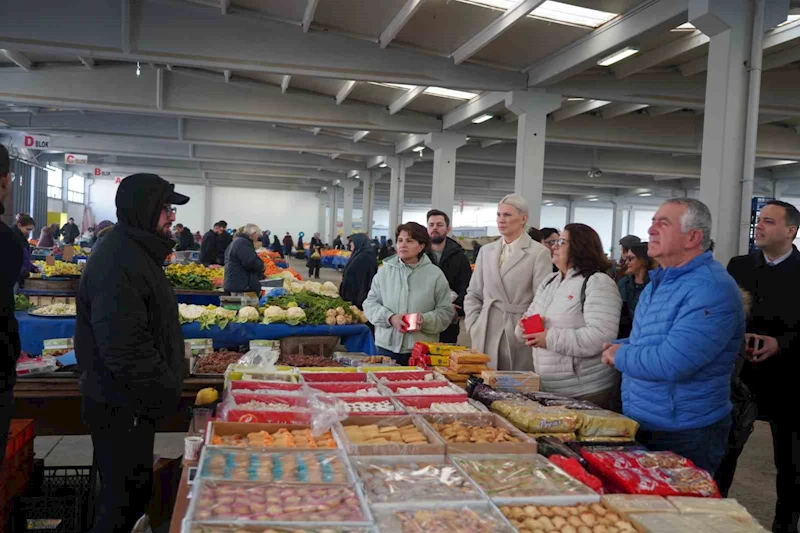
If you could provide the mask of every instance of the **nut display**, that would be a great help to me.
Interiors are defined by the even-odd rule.
[[[632,524],[600,504],[596,503],[589,505],[559,506],[500,506],[500,510],[517,529],[519,533],[634,533],[637,531]]]
[[[240,434],[219,436],[215,434],[212,439],[212,445],[223,446],[252,447],[257,448],[261,447],[298,448],[336,448],[336,443],[330,430],[317,438],[313,437],[309,429],[297,430],[290,430],[282,428],[272,433],[264,431],[250,433],[245,436]]]
[[[516,498],[525,498],[543,496],[583,495],[596,495],[589,488],[564,473],[543,457],[536,455],[505,455],[477,456],[461,455],[452,457],[453,461],[464,470],[469,477],[493,499]]]
[[[521,442],[521,440],[513,435],[505,428],[500,428],[492,426],[483,427],[470,425],[458,420],[451,423],[433,423],[431,424],[438,433],[444,438],[447,443],[490,443],[513,442]]]
[[[243,356],[239,352],[220,350],[208,354],[199,358],[195,366],[194,373],[199,374],[223,374],[229,365],[237,362]]]
[[[312,485],[295,487],[278,485],[248,484],[208,481],[201,481],[193,498],[196,498],[193,519],[198,520],[290,521],[317,522],[361,522],[367,520],[358,495],[353,489],[342,486],[318,486]]]
[[[371,503],[383,503],[415,501],[447,501],[480,500],[481,496],[476,487],[452,465],[442,462],[421,461],[392,463],[383,460],[355,459],[354,463],[358,476],[362,483],[366,494]]]
[[[345,434],[352,443],[357,445],[408,444],[427,444],[428,440],[419,430],[414,424],[408,424],[399,427],[390,425],[380,427],[377,425],[349,425],[343,426]]]
[[[421,407],[407,406],[408,412],[421,413],[480,413],[481,411],[467,402],[460,403],[452,402],[432,402],[428,408]]]
[[[352,413],[365,412],[391,412],[398,411],[398,408],[388,400],[372,402],[346,402],[347,411]]]
[[[213,479],[243,481],[254,481],[267,483],[347,484],[348,478],[344,464],[335,453],[262,453],[240,450],[208,449],[201,467],[201,476]]]
[[[480,508],[461,507],[457,508],[445,508],[389,512],[377,520],[382,531],[391,531],[401,533],[451,533],[482,532],[509,533],[513,531],[509,526],[502,522],[502,517],[489,513]]]
[[[280,356],[277,363],[279,365],[298,367],[341,367],[345,365],[328,357],[317,355],[285,354]]]

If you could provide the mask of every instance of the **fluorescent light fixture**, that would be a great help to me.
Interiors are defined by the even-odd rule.
[[[469,100],[477,96],[477,93],[432,86],[427,88],[424,92],[424,94],[441,97],[460,100]],[[417,86],[411,85],[387,82],[369,82],[370,84],[409,91],[415,88]]]
[[[652,193],[650,192],[643,192],[638,194],[640,195],[638,196],[643,197],[648,197],[652,196]]]
[[[385,163],[380,163],[379,167],[382,168],[386,168],[387,166],[388,165],[384,162]]]
[[[692,30],[690,31],[696,30],[696,27],[692,24],[688,22],[687,22],[675,28],[671,31],[687,31]]]
[[[592,28],[596,28],[615,18],[618,14],[572,5],[552,0],[548,0],[541,5],[528,15],[529,17],[561,24]],[[462,2],[485,7],[493,8],[505,11],[517,5],[519,0],[458,0]]]
[[[635,54],[639,52],[639,48],[630,47],[626,47],[598,61],[598,65],[606,67],[614,64]]]
[[[800,15],[796,14],[790,14],[787,16],[787,20],[781,23],[777,26],[775,27],[781,27],[794,22],[800,19]]]
[[[412,151],[419,152],[420,152],[424,151],[425,147],[423,145],[419,145],[412,148]]]
[[[578,97],[570,97],[566,99],[568,100],[566,101],[584,101],[585,99],[586,98]]]
[[[596,202],[600,200],[596,197],[591,197],[587,199],[589,200],[588,201],[592,202]]]
[[[488,114],[484,114],[479,116],[472,119],[472,123],[476,124],[480,124],[487,121],[492,119],[494,115]]]
[[[545,202],[544,205],[549,207],[555,205],[551,202]]]

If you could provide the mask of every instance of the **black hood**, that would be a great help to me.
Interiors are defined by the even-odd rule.
[[[188,202],[189,198],[174,191],[174,185],[154,174],[134,174],[123,179],[120,184],[116,195],[117,217],[121,228],[132,237],[143,245],[157,262],[163,260],[173,248],[174,242],[155,233],[163,205],[172,204],[182,205]]]

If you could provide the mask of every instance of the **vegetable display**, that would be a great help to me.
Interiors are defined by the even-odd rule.
[[[15,311],[25,311],[31,308],[32,304],[27,296],[23,294],[16,294],[15,297]]]
[[[46,277],[71,276],[80,275],[80,270],[77,264],[56,260],[53,265],[49,265],[44,261],[35,261],[34,263]]]
[[[184,265],[174,264],[168,266],[165,270],[168,279],[172,287],[191,290],[213,290],[218,287],[221,287],[224,279],[224,269],[208,267],[194,263]]]
[[[298,314],[298,311],[291,311],[292,308],[300,308],[304,313],[306,323],[314,325],[343,325],[367,322],[366,316],[356,307],[338,297],[329,297],[307,291],[303,291],[289,295],[271,298],[267,302],[270,307],[275,307],[279,309],[272,309],[268,308],[265,312],[265,323],[289,321],[288,313]],[[282,319],[280,310],[285,310],[288,316]],[[266,321],[269,313],[269,322]]]

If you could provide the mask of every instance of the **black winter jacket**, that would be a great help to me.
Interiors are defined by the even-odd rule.
[[[447,237],[444,250],[438,264],[432,251],[427,252],[429,257],[433,263],[438,265],[443,272],[447,280],[451,290],[457,293],[458,297],[453,303],[459,307],[458,312],[458,316],[464,317],[464,300],[470,283],[472,272],[469,260],[462,246],[452,239]]]
[[[193,235],[188,227],[184,227],[184,229],[178,235],[178,244],[176,248],[177,251],[184,251],[191,250],[195,249],[195,244]]]
[[[225,253],[225,264],[224,287],[225,292],[260,292],[261,288],[259,281],[264,278],[264,263],[257,255],[252,241],[244,236],[235,238]]]
[[[378,270],[377,259],[372,248],[372,244],[364,234],[355,234],[352,239],[355,244],[355,250],[345,266],[342,282],[340,286],[339,293],[342,298],[363,310],[363,303],[369,293],[373,279]]]
[[[217,264],[224,265],[225,263],[225,254],[228,247],[232,242],[233,238],[228,232],[224,232],[217,237]]]
[[[8,226],[0,221],[0,253],[3,257],[0,261],[0,392],[5,392],[12,389],[16,381],[16,364],[20,354],[20,340],[18,330],[18,324],[14,314],[15,308],[13,288],[19,277],[23,260],[23,251],[21,245]],[[0,202],[0,214],[4,213],[4,207]]]
[[[154,227],[160,209],[169,193],[165,190],[162,198],[142,197],[135,209],[144,212],[128,212],[118,207],[119,223],[97,243],[84,270],[78,292],[75,348],[78,364],[81,370],[80,387],[82,394],[96,401],[115,406],[131,408],[136,414],[155,419],[175,412],[182,391],[184,347],[175,294],[163,271],[163,262],[172,249],[172,241],[143,228]]]
[[[758,406],[759,419],[772,419],[783,414],[792,414],[787,393],[792,390],[800,365],[800,282],[800,253],[795,247],[792,253],[786,260],[773,267],[768,266],[762,252],[758,251],[746,256],[732,257],[727,268],[729,273],[736,281],[739,286],[751,295],[751,309],[747,324],[747,332],[776,338],[780,349],[779,353],[760,363],[745,362],[739,378],[751,389]]]
[[[64,238],[65,244],[74,244],[76,238],[80,236],[80,231],[77,225],[73,223],[67,222],[61,229],[61,234]]]
[[[219,237],[213,230],[209,230],[203,237],[201,242],[200,251],[199,262],[204,265],[219,264],[218,261],[218,251]],[[224,255],[224,250],[221,254]]]

